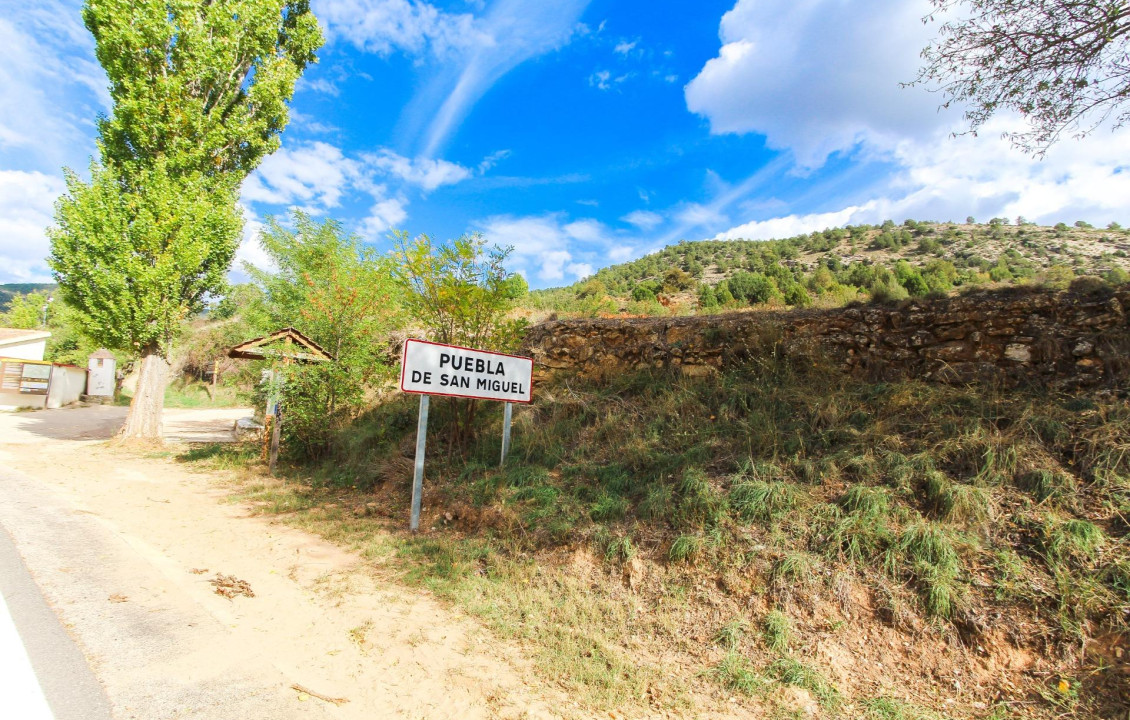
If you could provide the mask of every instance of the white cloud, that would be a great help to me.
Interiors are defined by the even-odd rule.
[[[938,27],[920,22],[929,5],[903,0],[740,0],[723,16],[719,33],[723,44],[717,57],[708,61],[697,76],[684,88],[688,109],[709,119],[712,133],[756,133],[765,135],[770,148],[791,150],[802,168],[818,168],[832,152],[852,150],[860,142],[887,149],[903,137],[925,138],[954,119],[952,114],[938,112],[939,97],[920,88],[904,89],[898,84],[914,79],[920,61],[919,53]]]
[[[363,236],[374,237],[382,235],[388,231],[395,228],[406,220],[408,215],[405,209],[405,202],[397,197],[379,201],[373,205],[369,212],[369,216],[363,221],[360,232]]]
[[[628,214],[621,218],[623,221],[633,225],[646,232],[654,229],[663,223],[663,217],[659,214],[651,211],[643,210],[637,210]]]
[[[478,165],[477,170],[480,175],[485,174],[499,163],[509,157],[513,153],[508,149],[504,149],[492,153],[484,158]]]
[[[250,278],[245,270],[245,265],[249,265],[262,270],[273,271],[277,269],[272,259],[264,250],[259,240],[260,235],[264,226],[259,217],[246,205],[241,205],[244,224],[240,245],[237,249],[232,268],[229,274],[230,279],[235,282],[245,282]]]
[[[470,169],[444,160],[410,159],[387,149],[351,157],[335,146],[324,142],[310,142],[282,148],[264,161],[244,183],[241,197],[244,203],[296,207],[313,215],[320,215],[341,206],[344,201],[371,202],[369,214],[360,224],[361,233],[371,236],[378,236],[404,222],[408,218],[406,191],[411,188],[426,192],[470,178],[473,174]]]
[[[38,172],[0,170],[0,282],[42,282],[52,280],[45,259],[49,252],[49,242],[44,230],[53,223],[53,209],[55,200],[66,191],[62,178]]]
[[[508,215],[490,217],[477,224],[488,242],[504,247],[513,246],[511,258],[515,267],[536,284],[557,283],[569,283],[592,274],[594,261],[604,265],[607,251],[621,243],[600,223],[589,218],[565,223],[559,213],[540,216],[517,217]]]
[[[411,0],[315,0],[313,7],[315,13],[325,26],[330,40],[342,39],[363,51],[386,55],[397,49],[411,54],[419,54],[429,50],[436,55],[444,56],[488,40],[472,15],[447,13],[426,2],[418,2]]]
[[[386,149],[374,156],[367,158],[374,167],[405,182],[419,187],[426,191],[431,191],[444,185],[455,184],[471,177],[472,173],[469,169],[457,164],[440,159],[417,158],[413,160]]]
[[[301,205],[316,213],[339,206],[344,193],[364,176],[360,162],[346,157],[338,147],[322,142],[297,145],[293,148],[283,147],[264,160],[256,171],[243,184],[242,197],[245,202],[258,202],[275,205]]]
[[[638,46],[638,41],[632,41],[630,42],[625,40],[618,43],[614,48],[614,52],[618,54],[626,55],[632,52]]]
[[[1053,147],[1041,163],[1014,150],[1000,135],[1019,126],[1015,119],[996,119],[978,136],[948,137],[944,128],[927,140],[903,139],[896,144],[889,157],[899,168],[881,191],[864,201],[830,212],[788,215],[748,222],[720,233],[716,237],[757,239],[778,238],[846,224],[873,223],[887,219],[962,220],[969,214],[980,219],[1021,216],[1044,225],[1081,219],[1103,225],[1113,220],[1123,222],[1130,220],[1125,198],[1130,196],[1130,167],[1123,160],[1130,156],[1130,130],[1094,135],[1083,141],[1065,141]]]
[[[597,88],[601,90],[607,90],[611,88],[610,80],[611,78],[611,72],[606,70],[594,72],[589,78],[589,85]]]

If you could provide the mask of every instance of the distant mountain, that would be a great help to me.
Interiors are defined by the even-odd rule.
[[[18,295],[22,295],[38,291],[54,292],[59,286],[54,283],[12,283],[10,284],[0,284],[0,312],[5,312],[9,307],[12,298]]]
[[[1035,282],[1064,287],[1079,275],[1096,276],[1116,284],[1130,279],[1130,231],[1114,223],[1098,229],[1085,222],[1047,227],[995,218],[987,223],[974,223],[970,217],[966,223],[907,222],[851,226],[773,240],[716,240],[684,241],[634,261],[606,267],[572,286],[533,292],[525,304],[530,311],[589,315],[604,314],[662,314],[754,306],[835,306],[858,300],[894,299],[947,292],[976,285]]]

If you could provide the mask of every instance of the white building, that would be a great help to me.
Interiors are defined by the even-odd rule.
[[[0,358],[9,358],[36,361],[42,361],[45,353],[46,342],[52,333],[46,331],[4,328],[0,328]]]

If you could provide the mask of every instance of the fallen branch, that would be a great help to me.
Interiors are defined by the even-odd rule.
[[[310,696],[335,705],[341,705],[349,702],[348,698],[336,698],[327,696],[316,692],[294,682],[290,687],[295,690],[301,693],[304,693]]]

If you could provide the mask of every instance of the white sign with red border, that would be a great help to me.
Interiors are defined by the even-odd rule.
[[[417,394],[460,397],[502,401],[512,403],[532,403],[532,383],[533,359],[413,339],[405,341],[400,388],[404,392]]]

